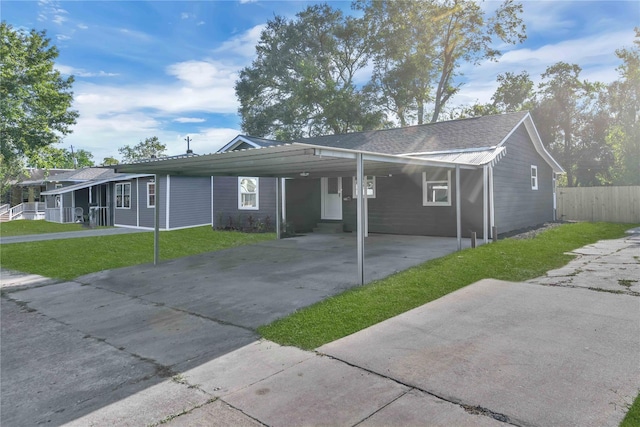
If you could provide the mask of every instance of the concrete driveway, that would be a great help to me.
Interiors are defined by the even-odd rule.
[[[154,387],[167,378],[196,367],[255,341],[255,328],[356,285],[356,243],[352,234],[335,235],[311,235],[241,247],[164,262],[160,266],[146,265],[101,272],[81,277],[74,281],[59,283],[27,277],[21,282],[19,277],[3,274],[2,317],[1,425],[60,425]],[[456,239],[426,237],[371,235],[366,242],[366,280],[377,279],[456,250]],[[4,286],[21,283],[26,286]]]

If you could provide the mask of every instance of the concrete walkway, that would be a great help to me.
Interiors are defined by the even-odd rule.
[[[53,240],[90,237],[99,236],[103,236],[138,233],[145,232],[152,232],[148,230],[120,227],[111,228],[89,229],[78,231],[54,233],[49,233],[29,235],[11,236],[0,238],[0,244],[6,244],[27,242]]]
[[[169,376],[165,381],[148,381],[154,375],[140,359],[121,360],[112,356],[119,343],[106,347],[92,337],[85,337],[92,358],[99,357],[109,373],[102,380],[119,384],[123,370],[138,370],[144,379],[127,385],[126,393],[72,421],[68,425],[123,425],[215,426],[366,425],[544,426],[549,425],[617,426],[640,390],[640,234],[628,238],[601,242],[576,250],[577,258],[561,269],[549,272],[546,276],[520,284],[486,279],[425,305],[310,352],[259,340]],[[66,324],[63,318],[58,324],[47,323],[44,331],[20,338],[32,343],[48,339],[48,354],[33,353],[22,363],[36,363],[47,358],[66,364],[71,352],[55,335]],[[66,388],[78,388],[76,396],[66,396],[66,402],[50,402],[50,408],[64,408],[71,401],[81,402],[88,391],[82,378],[89,363],[75,360],[73,377],[61,380]],[[3,305],[3,347],[13,344],[4,338],[24,325],[10,321],[17,310],[34,308],[25,292],[20,305]],[[156,311],[154,328],[173,328],[178,336],[192,333],[197,324]],[[3,406],[7,397],[24,411],[31,404],[22,391],[9,389],[2,383],[3,419],[12,408]],[[26,371],[18,384],[41,383],[46,393],[49,375],[30,378]],[[64,304],[64,291],[57,300],[53,293],[47,305],[50,315]],[[79,338],[91,326],[92,309],[86,308],[85,325],[77,325]],[[125,298],[106,307],[127,314],[129,301]],[[123,319],[121,328],[142,329],[129,319]],[[101,325],[103,335],[116,325]],[[96,293],[96,307],[105,304]],[[163,308],[150,304],[148,310]],[[42,323],[47,316],[39,315]]]

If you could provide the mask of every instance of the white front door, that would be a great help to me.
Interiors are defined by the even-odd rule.
[[[342,220],[342,178],[339,177],[335,178],[321,178],[321,219],[328,220]]]

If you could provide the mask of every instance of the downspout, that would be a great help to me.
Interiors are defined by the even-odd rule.
[[[212,229],[214,226],[214,201],[213,203],[214,197],[214,178],[215,177],[211,176],[210,184],[211,206],[211,223]]]

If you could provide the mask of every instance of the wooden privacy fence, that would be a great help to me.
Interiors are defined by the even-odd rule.
[[[598,221],[625,223],[640,223],[640,186],[622,186],[620,187],[565,187],[557,188],[557,216],[559,220]]]

